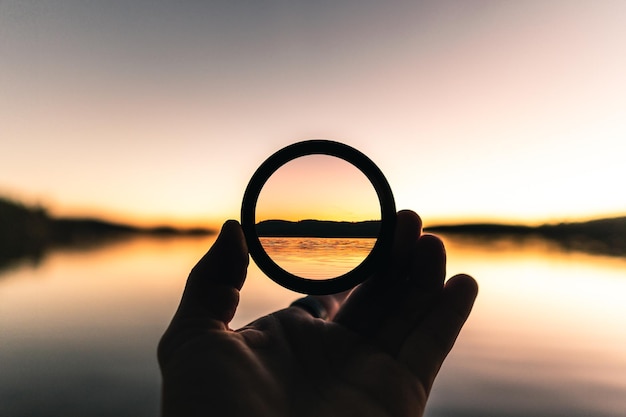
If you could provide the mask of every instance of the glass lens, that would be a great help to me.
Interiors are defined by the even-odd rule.
[[[280,267],[293,274],[304,278],[320,280],[338,277],[352,270],[365,259],[373,247],[379,232],[381,216],[379,200],[373,187],[365,175],[357,168],[340,158],[324,155],[309,155],[294,159],[281,167],[266,182],[259,196],[256,207],[256,231],[265,251]]]

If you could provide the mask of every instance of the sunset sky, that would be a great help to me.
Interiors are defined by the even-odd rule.
[[[0,9],[0,194],[47,207],[56,215],[87,215],[142,224],[216,225],[228,218],[238,218],[242,195],[253,171],[272,153],[293,142],[317,137],[342,141],[364,152],[382,169],[394,191],[397,207],[415,209],[428,224],[464,221],[495,221],[533,224],[626,214],[626,27],[626,2],[622,1],[279,1],[137,1],[3,0]],[[298,171],[289,177],[297,183]]]
[[[326,155],[308,155],[288,162],[272,175],[264,185],[257,201],[256,210],[256,221],[276,219],[295,221],[309,219],[348,221],[381,220],[380,204],[375,190],[364,174],[351,164],[341,159]]]

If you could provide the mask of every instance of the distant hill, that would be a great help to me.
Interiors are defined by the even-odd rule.
[[[179,229],[167,226],[144,228],[92,218],[53,218],[43,207],[30,207],[15,201],[0,197],[0,266],[10,260],[25,256],[38,257],[49,247],[94,244],[115,238],[129,237],[135,235],[167,236],[178,235],[206,235],[215,233],[215,230],[198,228],[188,229]]]
[[[468,235],[480,237],[492,237],[505,235],[522,236],[537,236],[555,241],[565,247],[595,253],[602,253],[622,256],[626,254],[626,216],[620,217],[594,220],[585,222],[577,222],[541,225],[537,227],[533,227],[518,225],[508,225],[483,223],[437,226],[426,228],[426,231],[444,234]]]
[[[426,230],[438,232],[454,233],[459,234],[478,234],[482,235],[495,234],[538,234],[555,237],[581,235],[598,238],[605,238],[609,237],[616,238],[620,241],[626,236],[626,216],[622,217],[602,219],[584,222],[579,222],[552,224],[548,224],[534,227],[519,225],[512,225],[485,223],[479,223],[437,226],[428,227]]]
[[[214,230],[201,228],[181,229],[168,226],[162,226],[147,228],[138,227],[124,224],[105,221],[99,219],[87,218],[59,218],[57,219],[51,219],[52,233],[53,239],[62,242],[69,242],[77,239],[92,238],[97,238],[98,236],[125,235],[137,234],[157,236],[190,235],[204,235],[215,234]]]
[[[450,225],[432,226],[424,229],[428,232],[465,235],[484,236],[513,235],[534,235],[557,240],[562,239],[567,240],[584,238],[604,241],[613,246],[620,247],[626,246],[626,216],[621,217],[595,220],[591,221],[553,224],[548,224],[535,227],[520,225],[512,225],[489,223],[477,223]],[[380,221],[342,222],[319,220],[304,220],[296,222],[280,220],[268,220],[257,223],[256,229],[259,236],[294,237],[377,237],[380,226]]]
[[[485,223],[481,223],[435,226],[425,228],[425,231],[445,235],[462,235],[470,237],[487,238],[495,238],[501,236],[514,236],[518,237],[533,236],[551,240],[566,248],[580,250],[593,253],[599,253],[622,256],[626,256],[626,216],[614,218],[602,219],[584,222],[548,224],[535,227],[520,225],[512,225]],[[257,224],[257,234],[262,237],[320,237],[339,238],[362,237],[373,238],[377,237],[380,226],[380,221],[348,222],[341,222],[314,220],[305,220],[294,222],[279,220],[267,220]]]
[[[145,228],[90,218],[53,218],[43,207],[30,207],[8,199],[0,197],[0,267],[9,260],[25,256],[37,257],[50,247],[92,244],[109,240],[139,235],[162,236],[187,235],[206,235],[215,233],[214,230],[201,228],[179,229],[168,226]],[[429,227],[424,230],[434,233],[464,235],[474,237],[525,236],[536,236],[552,240],[565,247],[590,252],[626,256],[626,216],[584,222],[564,223],[534,227],[519,225],[509,225],[484,223],[451,225]],[[278,220],[267,220],[256,225],[259,236],[288,237],[376,238],[380,227],[380,221],[342,222],[315,220],[305,220],[294,222]]]
[[[258,235],[264,237],[305,237],[350,238],[377,238],[380,227],[380,221],[340,222],[335,221],[313,220],[304,220],[295,222],[280,220],[267,220],[257,223],[256,230]]]

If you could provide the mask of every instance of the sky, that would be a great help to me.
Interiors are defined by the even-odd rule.
[[[365,173],[342,159],[333,156],[316,154],[296,158],[280,167],[265,183],[259,195],[255,209],[256,221],[277,219],[293,221],[312,219],[342,221],[381,220],[381,209],[377,194]]]
[[[329,1],[140,1],[1,0],[0,15],[0,194],[47,207],[55,215],[96,216],[139,224],[216,225],[229,218],[238,218],[243,192],[253,172],[269,155],[290,143],[319,137],[343,142],[364,152],[382,169],[393,190],[397,207],[417,210],[426,224],[485,221],[537,224],[626,214],[626,194],[622,191],[626,167],[626,1]]]

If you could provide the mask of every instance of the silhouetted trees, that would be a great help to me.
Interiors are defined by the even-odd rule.
[[[37,258],[41,257],[45,250],[53,246],[81,246],[98,244],[113,239],[117,239],[139,234],[155,236],[190,235],[205,235],[214,233],[214,230],[201,228],[185,229],[179,229],[168,226],[160,226],[152,228],[143,228],[91,218],[54,218],[41,206],[30,207],[18,202],[5,198],[0,197],[0,267],[14,259],[24,257]]]
[[[258,223],[256,226],[257,235],[268,237],[316,237],[339,238],[349,237],[356,238],[377,238],[380,227],[380,221],[343,222],[316,220],[303,220],[295,222],[280,220],[267,220]]]

